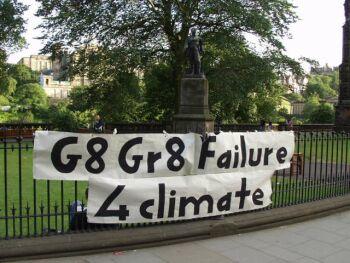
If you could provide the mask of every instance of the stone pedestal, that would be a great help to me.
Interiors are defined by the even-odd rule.
[[[350,6],[350,0],[345,0],[345,11],[346,21],[343,27],[343,52],[342,63],[339,69],[339,73],[340,81],[338,105],[336,108],[336,112],[335,121],[337,131],[345,131],[350,132],[350,14],[349,10]]]
[[[336,130],[339,131],[350,131],[350,100],[348,103],[344,103],[344,101],[342,101],[336,108],[336,121],[335,119],[336,126]]]
[[[209,110],[208,101],[208,80],[204,77],[202,78],[184,78],[181,80],[180,101],[178,112],[174,117],[173,128],[173,133],[184,133],[193,132],[201,134],[207,132],[214,132],[214,120],[210,114]]]

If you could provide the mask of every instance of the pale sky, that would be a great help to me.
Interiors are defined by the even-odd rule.
[[[286,47],[287,54],[293,58],[306,57],[319,61],[322,66],[326,63],[332,66],[337,66],[341,63],[342,49],[342,27],[345,21],[343,7],[344,0],[292,0],[297,7],[297,13],[300,19],[298,22],[291,27],[291,31],[292,39],[286,39],[283,41]],[[28,47],[19,52],[10,55],[8,61],[11,63],[17,63],[23,57],[29,56],[33,54],[38,54],[42,47],[42,42],[34,38],[40,36],[40,31],[34,28],[40,24],[40,19],[34,16],[38,3],[33,0],[20,0],[26,4],[30,5],[30,9],[26,12],[27,26],[27,31],[25,35],[28,43]]]

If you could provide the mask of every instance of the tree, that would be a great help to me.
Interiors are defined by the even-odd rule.
[[[14,49],[24,47],[25,41],[22,35],[26,29],[24,27],[25,21],[22,15],[27,10],[27,6],[24,5],[16,0],[2,0],[0,3],[0,49],[5,50],[9,48]]]
[[[234,103],[261,89],[268,89],[271,82],[276,80],[276,74],[290,68],[296,71],[300,69],[295,62],[282,54],[283,48],[280,38],[287,34],[289,25],[296,20],[293,5],[287,0],[265,0],[247,1],[243,0],[223,1],[198,0],[190,1],[180,1],[176,0],[110,1],[95,0],[89,1],[68,1],[38,0],[42,4],[37,14],[45,19],[42,27],[46,32],[41,38],[48,41],[43,51],[51,52],[55,46],[72,47],[79,47],[83,44],[86,48],[80,51],[77,59],[72,61],[71,74],[83,74],[87,69],[90,79],[98,74],[105,77],[106,82],[98,88],[104,87],[109,93],[111,80],[119,72],[131,72],[135,70],[144,70],[157,63],[166,64],[171,70],[170,78],[171,88],[175,98],[179,98],[179,82],[185,66],[184,44],[191,27],[197,27],[204,37],[209,51],[204,62],[208,77],[220,82],[211,90],[221,90],[229,93],[220,93],[221,97],[216,97],[212,91],[211,98],[213,105],[223,104],[221,111],[226,117],[240,107],[229,101],[236,97]],[[265,52],[256,52],[249,44],[249,35],[254,35],[266,48]],[[168,103],[163,112],[175,112],[176,103]],[[93,43],[98,43],[99,47],[91,50],[87,45]],[[250,69],[250,63],[261,60],[258,66]],[[164,105],[164,101],[159,101],[157,113]],[[247,84],[236,79],[250,80]],[[156,90],[161,88],[147,84]],[[145,92],[151,94],[155,90]],[[227,108],[230,112],[223,112]],[[242,78],[236,78],[243,74]],[[263,73],[258,72],[261,68]],[[118,91],[119,96],[123,93]],[[233,54],[238,51],[238,55]]]
[[[94,110],[99,113],[104,120],[110,122],[114,122],[123,121],[127,122],[138,121],[142,118],[140,113],[141,109],[141,105],[137,102],[140,100],[140,91],[138,78],[131,72],[118,72],[115,78],[103,79],[96,79],[92,85],[88,86],[78,87],[77,89],[73,89],[70,95],[70,104],[68,107],[70,110],[79,112],[90,111]]]
[[[288,94],[284,94],[284,95],[286,98],[287,99],[292,102],[303,102],[305,100],[303,96],[301,94],[297,93],[290,93]]]
[[[2,0],[0,3],[0,79],[4,77],[6,68],[6,50],[14,50],[24,47],[25,41],[22,35],[25,30],[24,26],[25,22],[22,16],[27,7],[21,3],[16,0]]]
[[[320,104],[318,95],[314,94],[310,96],[309,96],[305,104],[303,112],[304,117],[306,120],[310,120],[312,115],[313,115],[315,111],[317,111],[318,108]]]
[[[69,103],[67,106],[70,110],[75,111],[83,112],[90,109],[94,108],[94,102],[92,97],[94,93],[94,92],[91,86],[78,86],[71,90],[69,94]]]
[[[18,86],[14,95],[14,101],[16,105],[20,105],[24,109],[32,111],[33,113],[37,113],[44,108],[47,107],[47,97],[44,91],[40,85],[36,83],[27,83],[29,84],[24,84],[20,86]]]
[[[0,79],[0,93],[8,98],[10,96],[15,92],[16,88],[17,82],[13,77],[9,76],[5,76],[1,78]]]
[[[2,113],[1,120],[4,121],[32,121],[36,119],[40,119],[43,112],[47,110],[48,104],[47,97],[44,91],[38,82],[38,73],[31,70],[30,68],[23,65],[6,65],[6,75],[0,79],[0,91],[2,104],[6,103],[7,104],[2,106],[11,106],[11,110],[7,113]]]
[[[145,88],[145,101],[144,112],[146,112],[146,119],[151,120],[164,121],[169,120],[174,113],[174,109],[171,101],[176,101],[174,90],[174,85],[171,81],[171,69],[169,65],[163,64],[157,64],[147,69],[144,76]]]
[[[335,115],[335,111],[333,105],[329,103],[322,103],[311,113],[309,121],[310,123],[325,124],[329,124],[334,123]]]
[[[26,6],[16,0],[2,0],[0,3],[0,94],[0,105],[5,106],[9,106],[11,103],[11,96],[15,91],[17,83],[15,79],[8,75],[8,64],[6,63],[7,55],[6,51],[12,51],[17,50],[21,48],[25,45],[25,40],[22,35],[25,30],[24,26],[25,22],[23,14],[27,8]],[[0,112],[0,122],[6,121],[14,116],[10,113],[6,113]]]
[[[317,94],[321,99],[325,99],[337,96],[337,91],[333,89],[338,85],[335,83],[331,83],[336,80],[331,78],[333,77],[326,75],[312,75],[308,82],[307,87],[305,91],[305,96],[307,97],[313,94]]]
[[[9,104],[9,101],[5,96],[1,95],[0,96],[0,106],[9,106],[10,102]]]
[[[52,123],[55,128],[62,131],[76,131],[78,128],[78,121],[76,117],[72,111],[68,109],[68,106],[66,101],[62,101],[56,104],[51,104],[46,112],[46,114],[45,118],[51,123]]]
[[[6,75],[6,57],[7,59],[6,53],[5,51],[0,49],[0,79],[3,79]]]
[[[7,74],[17,81],[17,85],[20,85],[32,83],[38,83],[39,81],[39,73],[32,70],[28,67],[24,65],[20,64],[17,64],[13,65],[9,65],[8,68]]]

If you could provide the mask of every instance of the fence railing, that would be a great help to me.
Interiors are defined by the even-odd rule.
[[[87,187],[87,182],[67,181],[54,181],[34,180],[32,171],[33,159],[33,138],[25,139],[18,137],[14,139],[5,137],[0,139],[0,239],[69,233],[75,230],[82,231],[95,230],[99,227],[82,227],[79,217],[73,216],[77,211],[72,211],[72,203],[79,201],[85,206],[85,191]],[[271,208],[283,207],[348,194],[350,190],[350,134],[344,132],[322,131],[295,131],[295,153],[291,161],[291,168],[276,172],[272,179],[272,185],[273,191]],[[141,225],[124,225],[121,227],[133,227]]]
[[[105,133],[111,133],[115,130],[119,133],[161,133],[164,131],[170,132],[172,128],[171,123],[167,122],[161,123],[106,123],[105,128]],[[45,123],[22,123],[18,124],[14,123],[0,123],[0,138],[12,138],[21,137],[28,138],[32,137],[34,132],[39,129],[46,130],[53,130],[55,129],[54,125]],[[277,130],[281,131],[285,130],[304,131],[334,131],[336,127],[332,124],[293,125],[293,128],[285,124],[273,125],[273,130]],[[227,124],[215,123],[215,132],[222,131],[243,132],[250,131],[259,131],[262,129],[260,125],[256,124]],[[80,128],[76,132],[85,133],[91,132],[93,130],[86,128]]]

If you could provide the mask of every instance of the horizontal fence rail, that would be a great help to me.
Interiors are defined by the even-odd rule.
[[[33,137],[27,138],[20,136],[12,138],[0,137],[0,239],[6,239],[68,233],[86,231],[108,230],[123,227],[133,227],[142,226],[146,224],[126,224],[121,226],[111,225],[102,226],[96,225],[86,225],[83,211],[86,206],[85,191],[87,187],[87,182],[67,181],[54,181],[34,180],[32,171],[33,163]],[[291,168],[275,172],[271,182],[273,190],[272,204],[268,209],[294,205],[344,195],[350,193],[350,180],[349,176],[350,166],[350,133],[336,132],[319,127],[319,131],[295,131],[295,153],[291,161]],[[155,128],[148,129],[143,133],[154,132],[165,127],[157,126],[150,126]],[[118,128],[125,133],[136,132],[133,130]],[[138,132],[142,132],[139,127]]]

